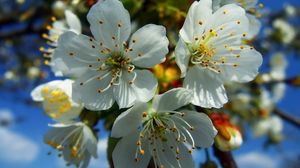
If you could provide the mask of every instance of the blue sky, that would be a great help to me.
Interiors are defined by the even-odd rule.
[[[53,123],[49,118],[44,115],[42,109],[32,105],[26,104],[21,100],[29,97],[31,89],[19,91],[17,92],[6,91],[0,88],[0,96],[4,98],[0,102],[0,115],[4,113],[10,113],[12,118],[23,118],[23,121],[17,124],[14,124],[7,128],[0,127],[0,168],[42,168],[64,167],[64,164],[62,160],[56,156],[55,152],[49,156],[46,154],[52,149],[43,143],[43,136],[48,129],[47,125]],[[248,138],[245,143],[240,149],[233,152],[241,168],[255,167],[258,168],[279,168],[279,165],[283,158],[295,155],[300,153],[299,143],[300,139],[300,130],[295,128],[287,123],[284,123],[284,131],[286,139],[282,144],[276,147],[271,147],[266,150],[263,148],[264,138],[254,139],[251,134],[246,138]],[[298,88],[288,87],[285,98],[282,99],[279,103],[279,107],[285,111],[287,111],[296,116],[300,117],[299,103],[300,95],[300,89]],[[107,167],[105,152],[106,148],[106,139],[107,133],[100,132],[100,142],[98,146],[99,159],[96,161],[92,161],[91,168],[97,167],[99,168],[103,168]],[[262,3],[273,10],[277,10],[281,8],[284,2],[288,2],[300,6],[300,1],[298,0],[277,1],[271,0],[263,0]],[[289,77],[300,73],[300,60],[293,57],[288,57],[290,65],[287,73]],[[203,154],[199,152],[200,154],[195,156],[197,161],[202,160],[204,158]],[[101,123],[98,127],[102,130]],[[1,74],[2,72],[1,67],[0,72]]]

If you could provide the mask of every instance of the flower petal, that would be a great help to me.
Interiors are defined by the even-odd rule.
[[[92,131],[88,126],[84,125],[83,128],[83,135],[87,136],[82,138],[86,139],[85,140],[85,144],[87,149],[92,156],[97,157],[97,146],[98,142]]]
[[[243,49],[238,49],[241,50],[239,54],[235,55],[236,54],[232,53],[223,54],[224,57],[226,57],[226,63],[220,66],[221,73],[219,74],[222,80],[225,81],[247,82],[248,82],[254,79],[258,73],[258,69],[262,64],[262,58],[261,54],[254,49],[250,47],[245,45]],[[221,55],[216,55],[216,59],[218,56],[221,60]]]
[[[153,98],[153,108],[156,109],[154,110],[159,112],[166,111],[172,111],[177,109],[190,103],[193,98],[193,92],[190,90],[183,88],[176,88],[163,93],[165,94],[158,95]]]
[[[89,68],[89,64],[90,65],[100,64],[96,61],[100,57],[105,57],[107,56],[101,54],[100,52],[99,45],[96,41],[89,37],[84,35],[78,35],[71,31],[69,31],[60,36],[60,37],[58,41],[58,47],[55,51],[53,57],[54,63],[62,61],[64,66],[59,65],[63,67],[57,67],[57,69],[62,69],[64,75],[69,75],[80,76],[82,72],[84,72]]]
[[[157,80],[151,72],[147,70],[136,70],[134,71],[136,74],[136,78],[133,83],[132,86],[133,89],[135,93],[137,100],[141,101],[142,102],[148,102],[155,94],[156,88],[157,90],[157,84],[158,86]]]
[[[201,36],[204,31],[205,25],[208,24],[207,22],[210,17],[211,17],[212,13],[212,0],[203,0],[199,1],[194,1],[189,10],[185,21],[183,26],[181,30],[180,31],[180,36],[184,41],[189,43],[194,41],[195,36],[201,37]]]
[[[210,19],[210,23],[206,25],[206,29],[209,30],[213,30],[217,36],[214,36],[208,41],[207,46],[212,45],[215,49],[218,52],[219,48],[224,49],[225,44],[226,45],[230,45],[229,46],[225,48],[228,48],[232,45],[237,44],[241,45],[241,39],[243,38],[243,34],[247,33],[249,29],[249,21],[247,17],[246,18],[245,10],[242,8],[234,4],[230,4],[221,7],[214,13]]]
[[[191,67],[189,70],[184,81],[184,86],[185,88],[193,90],[193,95],[194,97],[192,101],[192,104],[206,108],[210,108],[212,107],[219,108],[223,106],[228,100],[225,90],[225,89],[221,81],[216,78],[212,73],[214,73],[206,70],[208,69],[203,69],[199,67],[195,66]]]
[[[179,161],[182,168],[194,168],[195,166],[195,164],[192,156],[188,151],[187,147],[182,143],[180,143],[178,144],[179,150],[180,152],[178,156],[179,156]]]
[[[78,34],[80,34],[82,30],[81,25],[81,23],[79,19],[72,11],[68,10],[66,10],[65,13],[66,21],[68,25],[70,28],[70,30]]]
[[[217,131],[214,127],[211,120],[206,114],[197,112],[195,111],[186,111],[185,109],[183,119],[189,123],[194,129],[191,131],[190,132],[194,139],[195,145],[198,147],[209,147],[214,143],[214,139],[217,133]]]
[[[176,55],[175,59],[177,64],[181,71],[181,77],[185,77],[189,62],[190,58],[190,53],[186,45],[183,40],[183,39],[180,38],[178,41],[178,42],[175,49],[175,57]]]
[[[149,24],[144,26],[135,32],[132,36],[130,41],[128,54],[131,59],[133,64],[139,67],[150,68],[157,64],[158,64],[165,61],[165,57],[168,52],[168,46],[169,42],[166,36],[166,32],[165,27],[152,24]]]
[[[140,159],[140,160],[136,162],[135,160],[135,156],[138,145],[137,147],[136,143],[139,137],[139,133],[140,132],[136,131],[124,137],[119,141],[114,150],[112,155],[115,168],[145,168],[147,167],[151,157],[150,152],[147,146],[147,142],[143,148],[145,152],[143,153],[145,154],[138,158]]]
[[[113,104],[114,103],[113,90],[110,85],[111,80],[112,78],[110,72],[102,72],[102,74],[98,71],[90,71],[90,70],[85,73],[79,78],[76,81],[73,85],[73,86],[74,99],[80,100],[84,105],[87,109],[94,110],[105,110],[110,108]],[[110,86],[107,90],[102,92],[103,89]],[[100,76],[104,77],[99,80],[98,77],[102,77]],[[108,75],[105,73],[109,73]]]
[[[251,39],[258,35],[260,31],[262,25],[261,24],[260,20],[256,18],[256,16],[248,14],[247,15],[247,16],[249,20],[249,25],[250,27],[248,32],[247,39]]]
[[[147,111],[147,104],[138,102],[131,108],[119,115],[115,121],[113,125],[112,131],[111,134],[112,137],[118,138],[126,136],[132,132],[138,129],[142,123],[143,113],[143,112]]]
[[[131,86],[132,85],[131,82],[133,82],[134,75],[134,71],[133,73],[128,73],[127,70],[122,72],[122,76],[119,79],[119,85],[115,86],[114,85],[113,91],[115,99],[117,102],[119,106],[119,108],[124,108],[132,106],[136,99],[136,96],[134,90]]]
[[[120,47],[121,49],[123,41],[127,41],[131,31],[131,27],[130,18],[128,11],[124,8],[123,3],[118,0],[107,0],[103,1],[100,1],[94,5],[92,7],[89,12],[87,16],[87,20],[88,20],[90,24],[90,28],[95,39],[99,42],[104,44],[104,45],[112,50],[117,43],[119,49]]]

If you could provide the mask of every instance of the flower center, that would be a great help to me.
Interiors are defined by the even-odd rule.
[[[127,58],[127,59],[120,53],[114,53],[106,59],[105,63],[113,69],[121,69],[125,67],[130,64],[130,59]]]
[[[71,103],[69,100],[69,96],[62,90],[58,88],[54,89],[50,89],[48,86],[44,86],[42,90],[42,94],[44,99],[44,104],[45,112],[49,115],[54,118],[60,117],[62,115],[66,112],[67,112],[72,109]]]
[[[99,80],[101,80],[111,74],[111,79],[107,86],[104,88],[100,88],[96,91],[98,91],[98,93],[102,93],[110,88],[111,86],[120,84],[120,77],[121,77],[124,70],[127,70],[128,73],[133,73],[133,77],[127,82],[130,84],[132,84],[136,77],[136,73],[134,72],[135,66],[130,62],[130,58],[126,57],[123,53],[119,52],[113,52],[98,66],[100,67],[96,69],[99,71],[104,71],[105,73],[100,76],[96,78]]]
[[[195,41],[196,42],[187,44],[189,50],[191,54],[190,63],[191,66],[196,65],[198,65],[204,68],[210,69],[211,70],[217,73],[219,73],[221,72],[218,66],[218,65],[220,61],[215,58],[215,53],[216,53],[215,49],[209,42],[213,37],[217,37],[218,35],[214,30],[210,29],[208,32],[204,32],[201,39],[196,36],[195,39]],[[221,60],[222,63],[225,61]]]
[[[177,112],[173,111],[174,112],[153,112],[149,114],[146,112],[143,113],[144,122],[140,132],[140,136],[136,144],[137,146],[135,160],[137,162],[139,161],[141,156],[145,154],[144,148],[145,148],[144,144],[148,144],[148,150],[153,157],[154,161],[156,165],[164,166],[159,157],[164,154],[165,151],[170,151],[167,153],[172,153],[174,157],[179,161],[182,152],[188,152],[190,155],[195,147],[194,139],[191,134],[194,128],[186,121],[184,119],[185,114],[181,112]],[[185,151],[179,151],[183,148],[179,147],[184,143],[189,144],[193,147],[189,150]]]

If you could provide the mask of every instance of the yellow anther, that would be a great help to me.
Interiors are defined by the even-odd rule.
[[[51,113],[48,115],[52,118],[57,118],[58,116],[58,114],[52,113]]]
[[[44,86],[42,89],[42,94],[48,94],[50,89],[49,88],[48,86]]]
[[[142,115],[144,118],[147,117],[148,113],[147,112],[143,112],[143,115]]]
[[[52,26],[48,25],[47,24],[46,28],[49,32],[52,28]]]
[[[43,33],[42,35],[42,39],[43,38],[47,39],[48,37],[49,36],[45,33]]]
[[[145,153],[146,152],[142,149],[139,151],[141,155],[144,155]]]
[[[57,146],[56,147],[57,150],[62,150],[62,145],[59,145]]]
[[[42,52],[45,50],[44,47],[40,47],[39,50]]]
[[[56,21],[56,17],[54,16],[52,16],[51,19],[52,22]]]

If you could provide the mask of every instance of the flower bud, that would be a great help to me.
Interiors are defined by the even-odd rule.
[[[237,127],[234,125],[229,121],[229,117],[225,114],[219,113],[213,113],[211,114],[210,115],[210,119],[211,118],[215,127],[218,131],[218,133],[216,137],[215,138],[215,143],[216,147],[222,151],[229,151],[238,148],[242,145],[243,142],[242,135]]]

